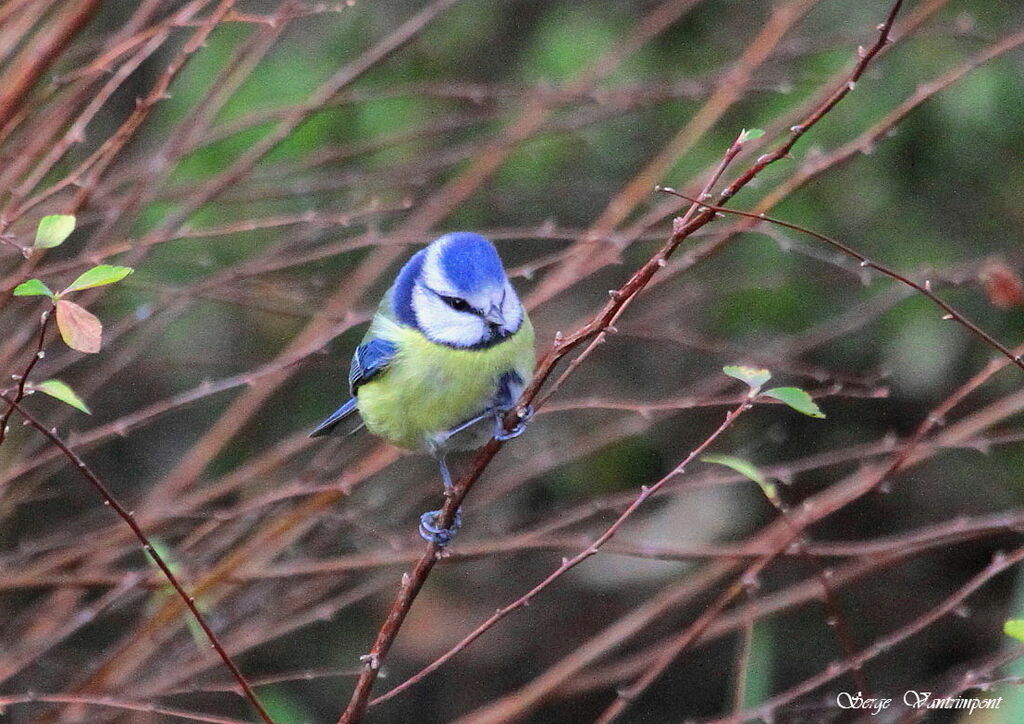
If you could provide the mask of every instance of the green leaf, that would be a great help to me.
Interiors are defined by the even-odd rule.
[[[101,346],[102,325],[99,319],[79,305],[60,298],[56,303],[56,321],[62,338],[68,346],[79,351],[89,353],[95,353],[99,351]]]
[[[776,399],[784,403],[793,409],[803,414],[816,418],[825,418],[825,415],[807,392],[799,388],[793,387],[777,387],[769,390],[763,393],[764,396]]]
[[[766,496],[773,502],[778,499],[776,486],[753,464],[743,459],[728,455],[709,455],[701,457],[701,461],[725,466],[746,477],[759,485]]]
[[[1024,641],[1024,619],[1010,619],[1004,622],[1003,631],[1005,634],[1020,641]]]
[[[18,296],[28,296],[41,295],[53,298],[54,294],[43,282],[37,279],[30,279],[18,285],[13,291],[13,295]]]
[[[76,225],[76,216],[59,214],[42,217],[38,225],[33,248],[42,249],[54,248],[62,244],[74,230]]]
[[[752,395],[757,393],[764,384],[771,379],[771,374],[767,369],[736,365],[724,366],[722,371],[727,375],[743,382],[750,387]]]
[[[765,135],[765,131],[761,129],[753,128],[751,129],[743,129],[738,139],[738,143],[743,143],[763,137]]]
[[[60,294],[116,283],[135,271],[131,268],[123,266],[100,265],[88,270],[81,275],[65,289]]]
[[[85,413],[91,414],[91,411],[85,403],[70,386],[62,381],[55,379],[52,379],[32,385],[33,389],[55,398]]]

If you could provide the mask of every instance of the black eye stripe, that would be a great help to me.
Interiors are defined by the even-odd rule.
[[[479,310],[474,309],[466,300],[461,298],[442,295],[438,295],[448,306],[456,311],[473,313],[479,316],[482,314]]]

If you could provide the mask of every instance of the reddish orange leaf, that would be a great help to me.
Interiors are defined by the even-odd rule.
[[[99,319],[79,305],[61,298],[56,304],[56,319],[59,331],[65,343],[70,347],[79,351],[89,353],[95,353],[99,351],[101,346],[102,325]]]
[[[987,264],[983,269],[980,276],[985,288],[986,293],[991,303],[998,308],[1005,309],[1018,305],[1024,305],[1024,283],[1015,271],[1002,262],[994,261]]]

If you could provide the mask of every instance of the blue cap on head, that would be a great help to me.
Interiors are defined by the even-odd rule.
[[[483,236],[469,232],[453,232],[442,237],[435,242],[441,245],[439,261],[445,275],[454,287],[462,293],[469,294],[480,291],[488,287],[501,286],[505,280],[505,272],[495,247]]]
[[[412,303],[413,288],[417,279],[421,273],[426,254],[426,249],[422,249],[410,258],[400,271],[395,283],[393,292],[392,307],[396,316],[401,323],[415,327],[417,322]]]

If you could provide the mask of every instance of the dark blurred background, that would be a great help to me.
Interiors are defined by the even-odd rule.
[[[401,577],[420,551],[415,519],[442,499],[434,464],[423,456],[399,455],[366,436],[307,442],[305,432],[346,398],[347,361],[398,266],[419,246],[447,230],[472,229],[494,238],[535,321],[539,352],[592,317],[615,289],[668,238],[681,201],[653,191],[653,182],[696,192],[742,128],[769,130],[724,173],[728,181],[781,141],[812,101],[840,83],[888,10],[886,2],[695,0],[691,2],[456,2],[402,46],[329,94],[319,92],[427,3],[295,3],[242,1],[209,35],[102,173],[21,210],[17,190],[30,172],[10,173],[3,188],[7,234],[24,246],[42,214],[76,213],[80,226],[67,243],[31,264],[2,246],[6,290],[31,275],[58,287],[83,264],[107,260],[137,269],[124,283],[85,298],[107,329],[102,353],[85,357],[51,340],[37,376],[69,381],[94,410],[89,418],[37,394],[26,404],[61,430],[163,546],[250,677],[283,677],[258,689],[277,722],[334,722]],[[643,484],[654,484],[714,430],[743,391],[720,368],[740,362],[770,368],[776,382],[811,390],[828,417],[817,421],[778,405],[755,407],[709,451],[745,458],[778,479],[789,507],[884,457],[995,354],[925,299],[790,229],[723,218],[697,232],[534,420],[526,434],[502,451],[472,492],[454,554],[429,579],[387,662],[378,693],[412,675],[602,532]],[[1019,284],[1024,236],[1024,53],[1015,48],[983,62],[977,56],[1024,27],[1024,7],[1010,0],[908,2],[891,45],[842,103],[732,201],[825,233],[933,288],[1008,347],[1024,337]],[[0,453],[0,617],[0,693],[93,691],[240,717],[250,715],[240,697],[211,690],[230,681],[204,642],[200,646],[123,527],[40,438],[16,424]],[[659,644],[694,620],[726,582],[701,580],[701,571],[780,515],[748,479],[696,463],[629,521],[612,543],[410,691],[371,710],[368,721],[486,721],[480,707],[522,691],[689,580],[694,588],[565,678],[521,715],[535,722],[590,721],[639,674]],[[1019,544],[1022,502],[1021,370],[1008,368],[979,388],[931,435],[917,464],[808,531],[809,542],[879,541],[964,517],[1001,516],[999,525],[914,552],[837,587],[836,597],[857,650],[934,607],[984,566],[993,552]],[[35,155],[40,160],[120,69],[125,72],[76,142],[31,189],[53,188],[112,139],[217,3],[103,3],[40,78],[0,149],[9,170],[52,114],[68,114]],[[1024,612],[1016,569],[991,581],[958,611],[868,663],[861,672],[876,694],[951,686],[947,677],[1011,646],[1001,623]],[[844,658],[816,594],[757,616],[750,645],[745,702],[752,707]],[[622,719],[665,723],[722,716],[732,710],[741,637],[731,629],[687,650]],[[31,353],[39,302],[15,298],[2,309],[4,372],[16,375]],[[761,577],[754,599],[814,584],[823,567],[874,559],[864,555],[780,560]],[[162,721],[161,715],[26,703],[8,709],[9,721]],[[7,67],[64,7],[37,0],[6,16]],[[776,721],[839,721],[833,695],[857,685],[844,675],[778,711]],[[1003,685],[1004,706],[970,721],[1020,722],[1024,699]],[[164,28],[168,35],[129,72],[147,27]],[[872,138],[871,129],[920,91],[906,118]],[[638,190],[618,215],[609,206],[637,175]],[[463,195],[454,184],[493,160]],[[923,85],[969,69],[942,91]],[[659,17],[666,28],[633,43]]]

